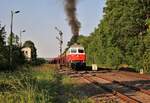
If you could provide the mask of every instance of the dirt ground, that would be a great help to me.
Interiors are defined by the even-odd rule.
[[[125,103],[129,102],[129,103],[133,102],[142,103],[149,103],[150,99],[150,75],[142,75],[137,73],[126,71],[114,71],[108,70],[90,71],[74,71],[70,69],[66,68],[59,70],[60,75],[61,74],[66,75],[71,77],[75,82],[75,84],[79,86],[80,87],[79,90],[89,98],[92,98],[96,103],[100,103],[102,102],[106,103],[110,102],[114,103]],[[115,92],[117,93],[114,93]]]

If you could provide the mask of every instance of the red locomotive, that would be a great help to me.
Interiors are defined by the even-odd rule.
[[[62,54],[59,58],[55,58],[53,61],[53,62],[58,63],[58,62],[62,64],[70,67],[75,69],[80,68],[84,68],[86,65],[86,56],[85,52],[84,47],[78,44],[73,44],[75,45],[70,46],[70,48],[69,48],[65,51],[63,55]]]
[[[65,58],[64,59],[62,59],[66,61],[63,63],[67,63],[67,65],[73,67],[71,68],[76,68],[85,67],[86,65],[86,57],[84,47],[78,44],[75,44],[71,46],[70,47],[66,52],[65,54]]]

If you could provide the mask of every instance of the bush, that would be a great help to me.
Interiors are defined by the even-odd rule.
[[[143,58],[143,67],[145,72],[150,72],[150,51],[148,51],[144,53]]]
[[[46,60],[43,58],[37,58],[37,59],[29,61],[29,65],[30,64],[33,66],[38,66],[46,63]]]
[[[93,103],[92,100],[91,100],[86,97],[81,95],[81,93],[73,83],[74,81],[70,78],[66,76],[58,75],[54,69],[50,69],[50,66],[44,65],[42,66],[38,66],[38,67],[26,69],[24,70],[11,73],[0,73],[0,103],[79,103],[77,102],[84,103]]]

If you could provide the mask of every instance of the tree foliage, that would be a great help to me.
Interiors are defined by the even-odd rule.
[[[10,66],[9,63],[10,65],[9,61],[10,59],[9,60],[10,56],[10,48],[9,44],[10,46],[9,42],[7,46],[6,43],[6,37],[5,26],[1,27],[0,28],[0,70],[9,70]],[[18,47],[18,45],[14,42],[12,46],[12,54],[13,52],[12,56],[13,56],[11,68],[14,69],[16,69],[17,66],[24,64],[25,60],[24,62],[24,56],[22,52],[21,53],[21,49],[22,48]]]
[[[74,37],[73,35],[71,39],[68,43],[67,46],[69,47],[75,43],[77,43],[78,37],[78,35],[74,35]]]
[[[142,68],[145,68],[146,72],[150,70],[150,40],[150,1],[148,0],[108,0],[106,1],[106,5],[104,8],[104,14],[103,18],[97,28],[88,37],[80,36],[78,40],[78,42],[79,42],[85,46],[87,54],[88,63],[91,63],[96,62],[97,64],[106,66],[111,67],[117,67],[121,64],[126,64],[138,70]]]
[[[6,48],[5,35],[6,37],[5,26],[4,26],[0,28],[0,70],[8,66],[8,50]]]

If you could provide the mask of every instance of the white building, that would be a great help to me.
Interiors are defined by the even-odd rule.
[[[24,47],[24,49],[23,47],[21,51],[24,53],[25,58],[29,61],[31,60],[31,48],[27,47]]]

